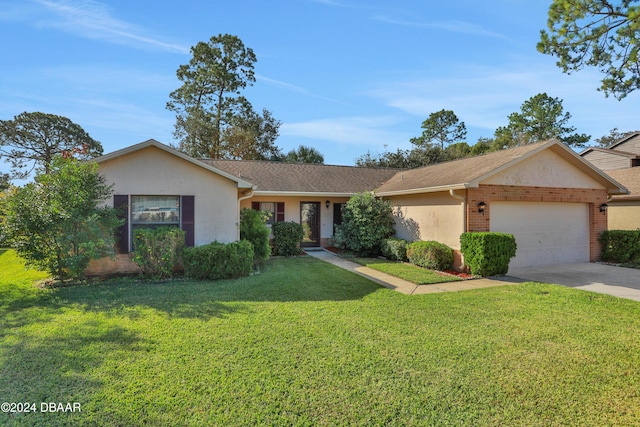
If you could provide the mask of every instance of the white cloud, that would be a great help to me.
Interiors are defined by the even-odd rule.
[[[402,119],[396,116],[375,116],[369,117],[361,116],[359,117],[348,117],[314,120],[303,122],[283,124],[281,130],[282,136],[292,136],[324,141],[328,141],[351,145],[382,148],[387,145],[395,147],[399,144],[404,143],[411,137],[405,133],[391,130],[393,126],[400,123]]]
[[[11,11],[2,12],[0,19],[26,21],[40,27],[51,28],[86,38],[103,40],[112,43],[131,46],[138,48],[149,48],[178,53],[189,53],[189,47],[181,44],[166,41],[133,24],[120,20],[113,16],[110,10],[105,4],[92,0],[35,0],[32,4],[13,5]],[[39,10],[34,8],[33,4],[40,6]]]
[[[444,78],[442,74],[395,81],[379,82],[365,94],[380,100],[386,105],[424,120],[431,113],[444,109],[452,110],[467,126],[476,128],[478,135],[470,135],[469,142],[474,142],[477,136],[491,137],[496,127],[507,125],[509,114],[520,111],[522,103],[536,94],[544,92],[563,101],[564,110],[572,115],[570,123],[581,133],[591,134],[593,138],[600,137],[616,126],[621,130],[634,130],[640,127],[632,111],[636,111],[640,94],[633,94],[621,101],[605,97],[603,93],[597,91],[601,77],[597,71],[585,70],[566,76],[551,63],[529,58],[518,63],[529,64],[526,68],[516,63],[499,67],[479,67],[468,64],[445,70],[439,73],[452,73]]]
[[[440,30],[450,32],[465,34],[499,38],[507,40],[509,39],[501,34],[484,29],[482,26],[467,22],[456,20],[450,20],[439,22],[425,22],[391,18],[380,14],[373,19],[390,24],[406,27],[410,27]]]

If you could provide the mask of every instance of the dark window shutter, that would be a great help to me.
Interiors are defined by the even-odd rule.
[[[195,242],[194,233],[195,235],[195,215],[194,196],[181,196],[181,206],[182,212],[181,229],[185,231],[186,235],[185,238],[185,242],[187,247],[193,247]]]
[[[251,202],[252,209],[255,210],[260,210],[260,203],[258,202]]]
[[[283,202],[279,202],[277,203],[276,204],[276,222],[281,222],[285,220],[285,203]]]
[[[123,254],[129,253],[129,218],[128,199],[128,195],[114,195],[114,208],[119,209],[118,218],[124,220],[124,224],[116,229],[116,249],[118,253]]]

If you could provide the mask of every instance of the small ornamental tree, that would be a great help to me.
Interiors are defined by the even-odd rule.
[[[391,202],[378,198],[370,192],[364,192],[355,195],[344,205],[342,215],[342,224],[336,227],[335,242],[337,246],[352,251],[361,256],[374,255],[379,253],[382,240],[394,234]]]
[[[58,279],[80,278],[91,260],[114,253],[115,231],[121,224],[115,209],[97,206],[111,194],[111,188],[98,173],[98,167],[96,163],[81,162],[73,158],[59,158],[54,159],[49,174],[42,172],[36,175],[34,182],[17,189],[9,195],[3,203],[3,211],[6,216],[1,226],[7,241],[25,261],[27,265],[45,270]]]

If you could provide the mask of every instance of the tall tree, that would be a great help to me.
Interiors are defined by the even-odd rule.
[[[631,92],[640,88],[640,59],[639,55],[640,27],[640,6],[634,4],[639,2],[632,0],[553,0],[548,12],[547,31],[543,30],[537,47],[540,52],[558,57],[557,65],[566,73],[580,70],[586,66],[597,67],[604,75],[599,89],[607,96],[611,94],[620,100]]]
[[[564,143],[570,146],[582,146],[590,139],[589,135],[575,133],[576,128],[567,124],[571,118],[571,114],[564,111],[561,99],[549,97],[545,92],[534,96],[522,104],[520,112],[512,113],[509,117],[509,124],[505,127],[498,128],[495,132],[495,139],[498,147],[503,148],[524,145],[554,138],[558,138]]]
[[[208,43],[202,42],[191,48],[192,57],[189,63],[178,67],[177,77],[183,83],[181,87],[171,93],[167,108],[177,114],[174,135],[179,141],[178,149],[195,157],[224,158],[235,158],[249,151],[246,146],[251,141],[258,145],[267,141],[273,142],[268,134],[264,140],[257,117],[249,101],[240,92],[255,82],[254,67],[256,57],[252,49],[246,47],[237,36],[226,34],[211,37]],[[262,123],[267,123],[270,129],[265,132],[271,132],[275,126],[275,135],[280,124],[269,113],[262,117]]]
[[[295,163],[300,163],[323,164],[324,162],[324,158],[322,154],[316,149],[308,146],[301,145],[296,149],[294,149],[288,152],[284,158],[284,162]]]
[[[38,112],[24,112],[9,120],[0,120],[0,158],[4,158],[6,162],[11,164],[13,177],[19,179],[26,179],[35,167],[42,167],[45,173],[49,173],[53,159],[57,156],[63,155],[86,159],[101,155],[103,151],[102,145],[91,137],[82,127],[74,123],[66,117]]]
[[[223,145],[224,157],[232,159],[245,160],[279,160],[282,156],[280,149],[274,144],[279,135],[279,129],[281,122],[275,119],[269,110],[263,109],[262,115],[258,114],[253,111],[245,111],[242,116],[236,116],[232,122],[232,125],[226,128],[224,132]]]
[[[442,150],[446,144],[461,142],[466,138],[467,131],[464,122],[460,122],[458,118],[452,110],[443,110],[437,112],[431,113],[427,119],[422,124],[423,131],[421,136],[416,138],[411,138],[411,143],[419,147],[424,147],[435,142],[439,144]]]
[[[10,175],[6,173],[1,173],[0,171],[0,192],[1,192],[8,189],[11,185],[10,180]]]

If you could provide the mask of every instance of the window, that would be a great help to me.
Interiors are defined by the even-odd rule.
[[[284,221],[284,202],[252,202],[252,209],[256,210],[265,211],[271,214],[265,224],[273,225],[274,223]]]
[[[117,231],[117,248],[119,253],[128,253],[132,248],[132,236],[136,229],[145,228],[153,228],[161,226],[172,226],[179,227],[186,232],[185,239],[186,246],[191,247],[195,245],[195,196],[191,195],[173,196],[136,196],[117,193],[114,197],[114,207],[119,209],[119,214],[124,223]]]
[[[180,227],[180,196],[131,196],[131,218],[132,232],[141,228],[154,228],[162,226],[171,226]]]

